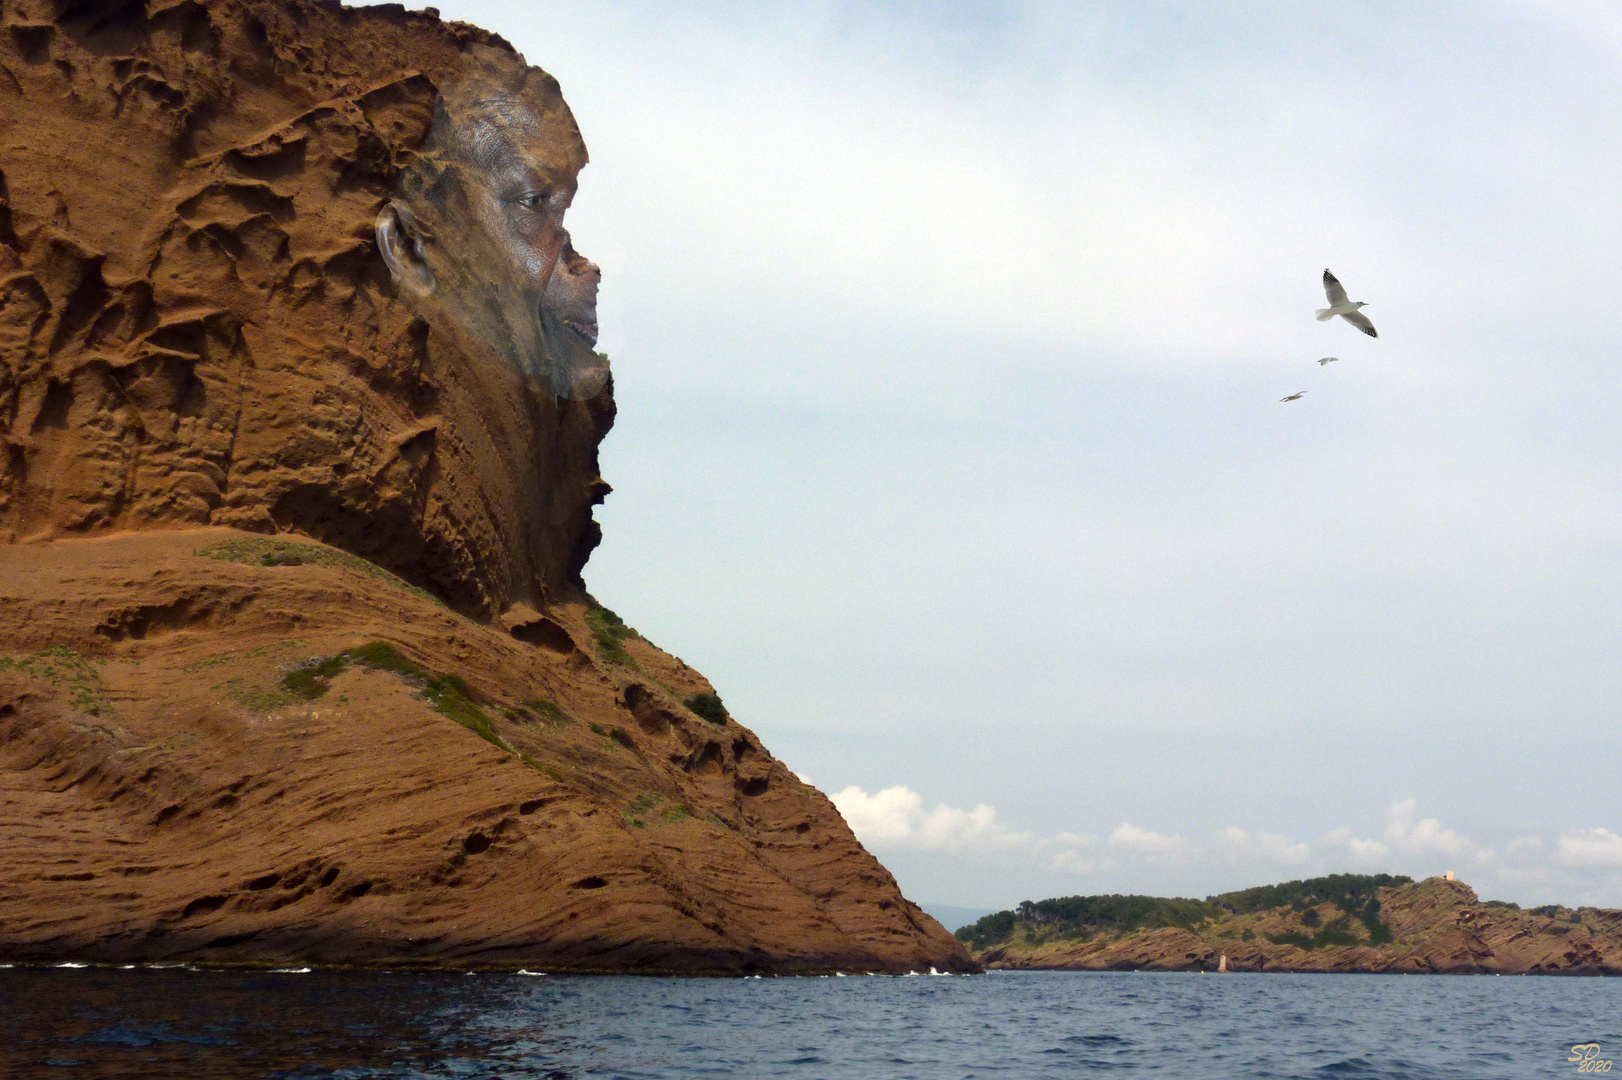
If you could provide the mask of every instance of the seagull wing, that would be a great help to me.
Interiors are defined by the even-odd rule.
[[[1338,361],[1339,358],[1333,357],[1326,357],[1318,360],[1318,363],[1322,366],[1330,362]]]
[[[1347,293],[1341,284],[1326,267],[1323,274],[1323,282],[1327,297],[1332,307],[1348,303]]]
[[[1378,337],[1376,330],[1370,320],[1360,312],[1343,313],[1342,317],[1366,334],[1372,337]]]

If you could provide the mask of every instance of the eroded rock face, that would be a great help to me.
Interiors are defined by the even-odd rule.
[[[599,537],[590,510],[608,490],[597,474],[596,447],[614,419],[606,369],[563,398],[537,372],[495,359],[485,340],[395,285],[374,240],[379,213],[423,167],[422,149],[444,93],[478,78],[517,80],[544,118],[523,146],[570,191],[585,151],[555,84],[486,32],[391,8],[343,10],[302,0],[108,3],[6,3],[0,52],[0,541],[187,525],[299,531],[363,555],[479,616],[578,587],[578,572]],[[439,291],[478,305],[485,282],[442,282]],[[490,252],[440,241],[464,265],[491,267]],[[551,264],[531,269],[530,292],[546,292]],[[555,263],[565,237],[559,216],[545,249]]]

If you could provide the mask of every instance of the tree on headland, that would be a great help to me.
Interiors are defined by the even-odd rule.
[[[1204,900],[1116,894],[1065,897],[1023,902],[1015,909],[994,913],[956,931],[956,936],[976,951],[1009,941],[1018,930],[1028,938],[1084,940],[1100,932],[1114,934],[1165,927],[1195,930],[1203,923],[1220,918],[1286,907],[1302,913],[1327,902],[1338,906],[1346,915],[1315,936],[1326,939],[1321,943],[1338,943],[1353,916],[1366,926],[1371,944],[1389,942],[1391,930],[1379,921],[1380,905],[1376,895],[1379,888],[1412,883],[1412,878],[1398,875],[1335,874],[1209,896]]]

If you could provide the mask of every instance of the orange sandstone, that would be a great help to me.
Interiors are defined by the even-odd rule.
[[[823,795],[797,779],[733,718],[697,715],[687,705],[714,688],[680,661],[607,623],[579,577],[599,534],[590,512],[606,493],[596,449],[615,419],[611,385],[572,401],[497,363],[403,298],[376,246],[375,223],[424,143],[439,95],[475,57],[516,57],[493,34],[389,5],[359,10],[305,0],[7,0],[0,35],[0,959],[530,967],[614,971],[972,970],[966,950],[904,897]],[[310,663],[382,642],[404,663]]]

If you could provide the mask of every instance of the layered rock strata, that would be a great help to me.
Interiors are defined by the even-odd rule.
[[[0,754],[0,960],[508,967],[598,971],[781,972],[972,970],[966,951],[899,891],[893,878],[859,845],[831,803],[774,759],[756,736],[718,708],[703,677],[582,601],[478,624],[365,562],[326,546],[218,528],[0,546]]]

